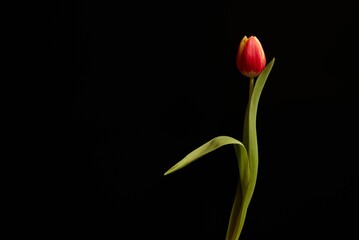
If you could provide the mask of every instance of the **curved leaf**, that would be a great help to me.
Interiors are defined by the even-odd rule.
[[[238,146],[236,151],[238,156],[242,156],[243,160],[239,164],[240,175],[244,177],[249,178],[248,173],[249,173],[248,164],[247,151],[242,143],[234,138],[227,136],[218,136],[207,142],[191,152],[187,155],[181,160],[167,171],[166,171],[164,175],[167,175],[176,171],[184,167],[205,155],[223,146],[231,144]],[[243,182],[248,182],[248,179],[243,179]],[[247,174],[244,173],[247,168]]]
[[[260,75],[258,77],[255,84],[251,98],[248,104],[246,113],[245,117],[243,134],[243,142],[246,147],[248,151],[250,172],[251,174],[251,194],[253,194],[254,189],[256,182],[258,166],[258,145],[257,138],[256,121],[258,105],[261,94],[264,86],[273,66],[275,59],[273,58],[267,65]]]
[[[228,233],[227,235],[231,237],[230,239],[238,238],[244,223],[245,216],[247,211],[246,205],[244,205],[245,201],[243,201],[249,197],[246,196],[248,191],[248,187],[250,183],[250,173],[248,157],[247,151],[244,145],[239,141],[231,137],[225,136],[218,136],[207,142],[190,153],[184,158],[167,171],[164,175],[167,175],[176,171],[184,167],[198,159],[203,156],[223,146],[230,144],[234,144],[235,152],[237,157],[239,172],[239,179],[236,193],[230,217],[228,228]]]
[[[234,204],[233,205],[232,212],[229,224],[227,231],[226,240],[238,240],[242,230],[246,216],[247,211],[248,207],[253,195],[257,177],[258,167],[258,148],[256,126],[256,119],[259,100],[264,86],[272,68],[275,59],[273,58],[272,60],[266,67],[258,77],[255,84],[251,98],[248,103],[244,123],[243,138],[243,142],[245,146],[248,150],[249,168],[249,172],[250,180],[248,185],[244,192],[242,191],[243,199],[239,199],[237,196],[239,195],[241,190],[239,189],[240,183],[238,186]],[[239,226],[236,228],[232,227],[234,226]]]
[[[247,198],[248,192],[248,187],[251,181],[248,157],[247,152],[241,151],[236,145],[235,147],[239,169],[240,174],[240,178],[237,185],[237,188],[230,216],[228,225],[226,238],[227,240],[232,239],[238,239],[242,230],[247,210],[246,205],[244,205],[245,201],[248,197]]]

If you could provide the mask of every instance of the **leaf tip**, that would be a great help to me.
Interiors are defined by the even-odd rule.
[[[174,169],[173,171],[173,167],[171,168],[164,173],[164,176],[166,176],[175,171]]]

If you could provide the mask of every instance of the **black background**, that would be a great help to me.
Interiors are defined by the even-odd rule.
[[[248,79],[238,73],[234,63],[238,45],[243,36],[256,35],[262,43],[268,62],[275,57],[275,63],[262,94],[258,108],[257,123],[259,151],[259,173],[255,193],[249,208],[241,239],[299,239],[336,237],[340,239],[354,238],[357,233],[354,195],[356,178],[357,118],[357,39],[356,13],[354,5],[344,1],[315,5],[310,1],[276,3],[270,0],[264,3],[235,0],[220,1],[134,1],[130,3],[114,1],[59,1],[53,4],[52,27],[51,75],[60,93],[56,97],[54,123],[49,130],[56,141],[55,154],[51,155],[60,174],[56,176],[56,184],[50,187],[53,193],[47,200],[51,203],[48,212],[51,234],[56,235],[111,239],[224,239],[238,177],[235,155],[232,147],[223,147],[181,170],[166,177],[162,174],[191,151],[216,136],[227,135],[241,140],[244,113],[248,95]]]

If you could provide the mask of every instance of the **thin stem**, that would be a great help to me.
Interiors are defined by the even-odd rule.
[[[253,92],[254,84],[254,77],[252,77],[250,78],[249,89],[249,102],[250,100]]]

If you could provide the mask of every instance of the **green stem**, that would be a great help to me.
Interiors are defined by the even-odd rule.
[[[254,84],[254,78],[252,77],[250,78],[249,89],[249,102],[250,100],[253,92]]]

